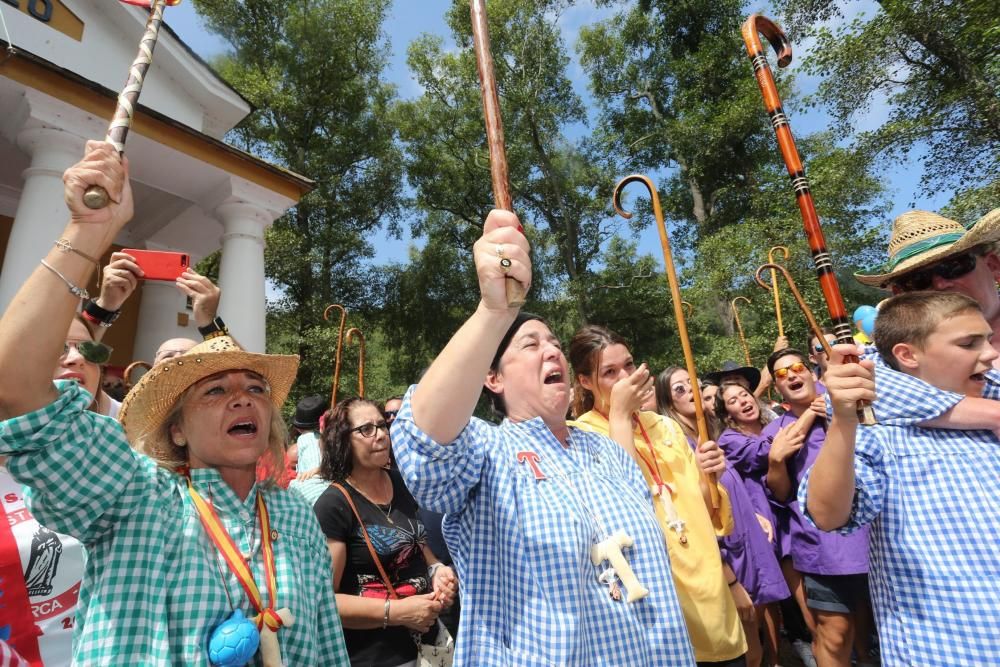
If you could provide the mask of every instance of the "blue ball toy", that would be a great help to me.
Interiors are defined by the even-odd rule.
[[[853,315],[853,321],[857,322],[870,315],[873,317],[877,314],[877,310],[873,306],[867,305],[861,305],[856,308]]]
[[[216,667],[242,667],[252,660],[259,647],[260,637],[256,625],[247,619],[241,610],[235,610],[231,616],[214,630],[210,639],[208,648],[210,663]]]
[[[861,323],[861,329],[869,338],[874,340],[874,331],[876,316],[877,315],[873,313],[862,318]]]

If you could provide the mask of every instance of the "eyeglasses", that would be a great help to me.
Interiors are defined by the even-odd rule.
[[[896,286],[903,292],[926,290],[932,287],[934,275],[947,280],[957,279],[970,273],[976,266],[977,256],[972,253],[966,253],[954,257],[948,258],[931,266],[905,274],[892,282]]]
[[[391,423],[397,416],[399,410],[393,410],[389,411],[383,411],[383,415],[387,423]]]
[[[71,348],[76,350],[84,360],[91,363],[100,365],[108,362],[113,351],[111,347],[101,342],[93,341],[66,341],[60,359],[61,360],[65,359],[68,355]]]
[[[785,378],[791,372],[798,374],[806,370],[806,366],[802,361],[797,361],[791,365],[783,368],[775,369],[773,375],[777,378]]]
[[[378,429],[383,429],[387,434],[389,431],[389,424],[384,420],[377,423],[368,422],[357,427],[350,429],[351,432],[355,432],[366,438],[370,438],[375,436]]]

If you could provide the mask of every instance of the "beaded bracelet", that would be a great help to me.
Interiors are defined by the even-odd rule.
[[[43,259],[39,262],[50,271],[60,278],[67,286],[71,294],[81,299],[89,299],[90,297],[86,289],[79,287],[72,283],[69,279]]]

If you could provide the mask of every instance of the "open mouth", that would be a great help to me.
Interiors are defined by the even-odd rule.
[[[545,376],[544,384],[555,384],[563,382],[563,375],[561,371],[556,370],[551,372]]]
[[[975,373],[970,376],[971,380],[978,383],[983,383],[987,380],[984,373]]]
[[[246,435],[253,435],[257,433],[257,425],[251,420],[244,420],[236,423],[229,428],[227,432],[231,435],[243,436]]]
[[[797,391],[804,386],[804,382],[799,379],[789,381],[787,386],[790,391]]]
[[[754,410],[754,406],[750,405],[749,405],[745,407],[741,411],[744,416],[749,416],[753,414]]]

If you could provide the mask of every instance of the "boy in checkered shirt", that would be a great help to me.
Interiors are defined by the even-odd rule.
[[[1000,509],[997,502],[1000,479],[1000,440],[993,431],[922,428],[896,419],[871,426],[859,426],[855,407],[858,400],[876,400],[873,361],[841,364],[844,355],[860,351],[853,346],[840,344],[824,378],[834,411],[823,450],[799,487],[799,498],[809,517],[821,529],[848,532],[871,523],[870,584],[882,648],[882,665],[971,666],[1000,663],[1000,636],[995,625],[1000,613]],[[976,301],[958,293],[914,292],[893,297],[884,304],[877,319],[874,339],[881,358],[892,368],[933,386],[939,393],[952,397],[1000,397],[1000,374],[991,367],[998,354],[991,344],[992,331]],[[881,375],[878,393],[907,391],[890,381],[883,387]]]

